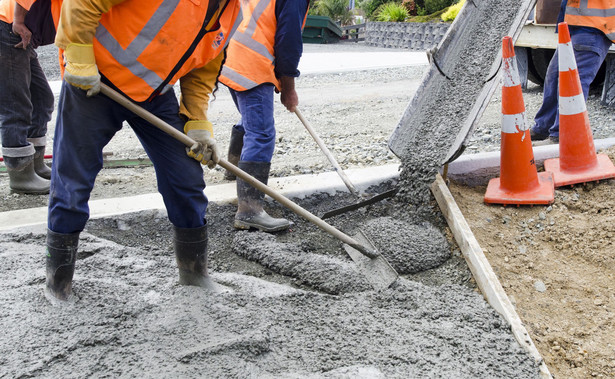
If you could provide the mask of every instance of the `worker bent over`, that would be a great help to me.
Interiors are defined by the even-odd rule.
[[[126,121],[133,129],[155,167],[158,186],[174,230],[174,247],[181,285],[213,286],[207,275],[207,224],[205,218],[208,201],[203,192],[205,186],[201,162],[213,168],[218,160],[212,125],[206,115],[209,97],[215,87],[227,43],[240,10],[238,0],[165,1],[161,0],[63,0],[55,44],[62,50],[65,63],[64,80],[59,101],[57,124],[55,133],[48,218],[46,293],[50,299],[66,300],[72,298],[72,283],[79,235],[89,217],[88,200],[97,175],[103,164],[102,149]],[[121,92],[139,105],[198,142],[187,154],[182,144],[105,96],[98,94],[102,82]],[[179,105],[172,86],[179,79],[181,90]]]

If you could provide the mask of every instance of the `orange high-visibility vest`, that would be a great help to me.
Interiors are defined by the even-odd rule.
[[[14,12],[15,4],[18,3],[28,11],[37,0],[0,0],[0,20],[10,24],[13,23],[14,16]],[[61,0],[51,0],[51,14],[52,14],[54,23],[57,28],[61,4]]]
[[[178,79],[193,69],[203,67],[222,52],[236,27],[235,23],[240,11],[239,0],[220,0],[222,10],[216,18],[214,12],[207,17],[212,19],[205,24],[209,1],[205,0],[149,0],[145,2],[133,0],[127,0],[111,8],[110,12],[104,13],[95,32],[94,47],[96,61],[99,71],[127,96],[138,102],[145,101],[169,90]]]
[[[570,25],[592,27],[602,31],[608,38],[615,42],[615,0],[568,0],[566,8],[565,21]]]
[[[227,57],[219,79],[224,84],[237,91],[244,91],[265,83],[274,84],[279,91],[280,87],[279,81],[275,76],[274,67],[274,47],[277,24],[277,19],[275,14],[276,0],[251,0],[243,1],[241,6],[243,19],[232,38],[227,51]]]

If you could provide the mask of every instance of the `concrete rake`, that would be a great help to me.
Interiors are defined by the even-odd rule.
[[[345,248],[349,256],[355,263],[358,272],[365,277],[375,290],[387,289],[397,280],[398,274],[385,258],[380,254],[366,236],[359,234],[354,238],[347,235],[306,210],[226,160],[221,158],[217,163],[223,168],[231,172],[257,189],[268,195],[293,212],[309,221],[339,240],[346,244]],[[189,147],[195,146],[197,142],[159,118],[134,103],[106,85],[101,83],[101,93],[107,96],[153,125]]]
[[[296,107],[294,112],[325,155],[350,192],[357,198],[357,202],[328,211],[320,216],[321,219],[325,219],[373,204],[382,200],[393,196],[397,193],[398,189],[396,188],[379,194],[362,196],[339,165],[336,159],[315,131],[297,108]]]

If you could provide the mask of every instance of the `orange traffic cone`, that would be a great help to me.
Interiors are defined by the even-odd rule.
[[[503,38],[502,50],[503,58],[502,115],[501,151],[500,162],[500,178],[490,179],[484,199],[485,203],[512,204],[551,204],[554,200],[554,187],[551,173],[543,172],[538,174],[534,159],[529,129],[525,116],[525,108],[515,54],[511,37],[507,36]]]
[[[592,133],[589,122],[585,99],[583,94],[567,23],[560,23],[558,27],[559,41],[558,48],[559,62],[559,119],[560,123],[559,148],[560,157],[556,159],[549,159],[544,162],[545,170],[553,173],[554,181],[556,187],[615,177],[615,167],[606,154],[596,154]]]

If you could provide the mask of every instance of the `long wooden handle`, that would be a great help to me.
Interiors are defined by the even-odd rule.
[[[220,158],[217,163],[222,167],[248,183],[262,192],[268,195],[298,215],[304,218],[339,240],[351,246],[370,258],[379,257],[379,253],[361,244],[351,237],[342,232],[266,185],[244,171],[224,159]],[[132,102],[119,93],[104,84],[101,84],[101,92],[105,95],[173,137],[189,147],[193,146],[197,142],[156,116]]]
[[[316,142],[336,171],[344,183],[352,194],[358,197],[359,194],[355,187],[351,182],[334,157],[322,140],[296,107],[294,112]]]

